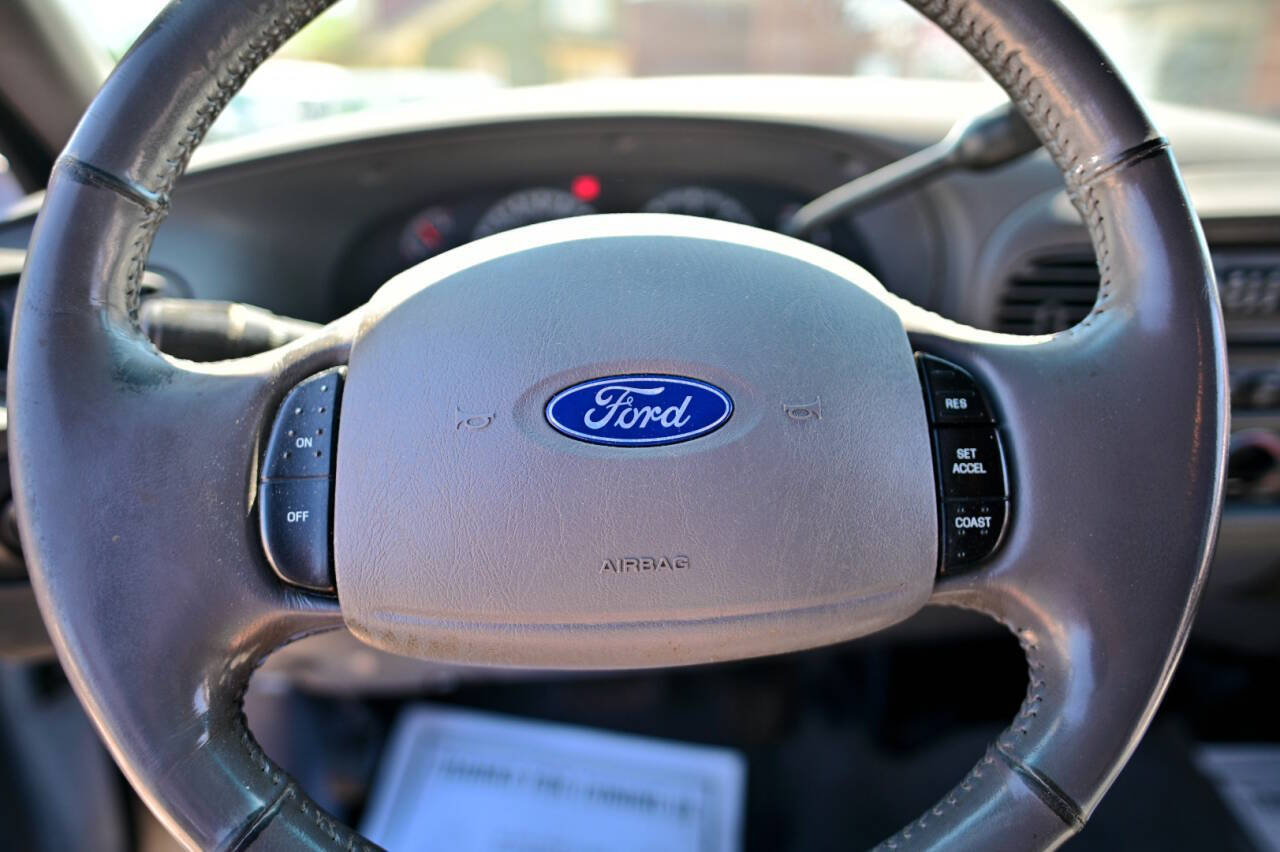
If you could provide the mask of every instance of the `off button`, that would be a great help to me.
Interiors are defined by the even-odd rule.
[[[308,479],[295,479],[268,481],[261,484],[259,496],[260,522],[266,554],[274,570],[285,582],[319,591],[330,591],[335,587],[330,557],[330,480],[327,476]]]
[[[962,428],[958,427],[944,427],[935,429],[935,442],[939,477],[943,499],[1002,499],[1008,496],[1001,445],[996,429],[989,427]]]

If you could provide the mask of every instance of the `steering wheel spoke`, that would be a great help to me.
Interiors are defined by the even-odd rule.
[[[940,580],[932,602],[978,610],[1000,621],[1016,635],[1029,660],[1029,692],[1017,717],[988,753],[1007,763],[1023,782],[1071,824],[1082,825],[1131,753],[1163,695],[1188,634],[1194,611],[1184,603],[1197,598],[1204,580],[1220,499],[1219,490],[1193,487],[1192,483],[1221,482],[1223,457],[1220,441],[1205,441],[1206,432],[1224,434],[1227,415],[1219,326],[1214,311],[1202,310],[1211,297],[1212,279],[1195,247],[1198,235],[1190,229],[1185,243],[1149,251],[1170,230],[1158,204],[1121,210],[1148,252],[1110,232],[1109,215],[1094,224],[1095,241],[1115,241],[1103,260],[1109,286],[1085,324],[1052,338],[1015,338],[966,328],[907,306],[902,312],[914,346],[966,366],[988,390],[998,412],[1009,469],[1010,519],[1002,546],[991,560],[976,571]],[[1089,191],[1096,204],[1118,210],[1133,201],[1138,184],[1153,193],[1154,177],[1174,177],[1166,155],[1131,165],[1125,173],[1108,175]],[[1152,257],[1183,255],[1181,267],[1152,263]],[[1170,338],[1188,341],[1183,347],[1169,346]]]
[[[336,602],[290,589],[278,581],[263,557],[254,508],[256,457],[265,425],[281,395],[300,378],[346,358],[350,325],[339,322],[267,355],[210,365],[176,361],[161,354],[127,320],[127,301],[91,297],[101,280],[98,263],[115,264],[130,242],[104,245],[101,257],[69,253],[34,255],[36,270],[89,292],[78,305],[59,302],[29,274],[23,289],[24,333],[48,340],[76,340],[77,347],[28,347],[13,388],[18,453],[29,453],[32,434],[59,450],[48,458],[55,469],[32,492],[22,514],[24,539],[34,542],[32,576],[45,618],[66,653],[63,660],[80,696],[130,780],[177,836],[200,848],[234,847],[245,840],[265,810],[306,799],[257,749],[243,724],[238,703],[254,666],[271,650],[300,636],[342,625]],[[74,209],[64,226],[73,239],[85,214],[113,215],[126,235],[147,215],[132,200],[63,172],[55,178],[41,225]],[[208,811],[221,815],[216,824],[198,818]],[[131,759],[146,750],[147,761]]]

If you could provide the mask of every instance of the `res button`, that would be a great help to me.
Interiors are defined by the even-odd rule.
[[[925,386],[930,418],[935,425],[974,424],[988,424],[992,422],[990,412],[977,383],[970,374],[958,366],[929,355],[919,355],[919,362]]]

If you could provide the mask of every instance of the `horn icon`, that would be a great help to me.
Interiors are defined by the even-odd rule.
[[[784,404],[782,405],[784,412],[788,418],[794,421],[802,422],[822,419],[821,410],[821,400],[819,396],[813,403],[796,405]]]

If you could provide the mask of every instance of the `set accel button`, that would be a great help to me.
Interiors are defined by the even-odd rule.
[[[957,427],[935,429],[935,444],[940,483],[946,499],[980,499],[985,498],[1004,499],[1007,492],[1000,440],[995,427]]]

